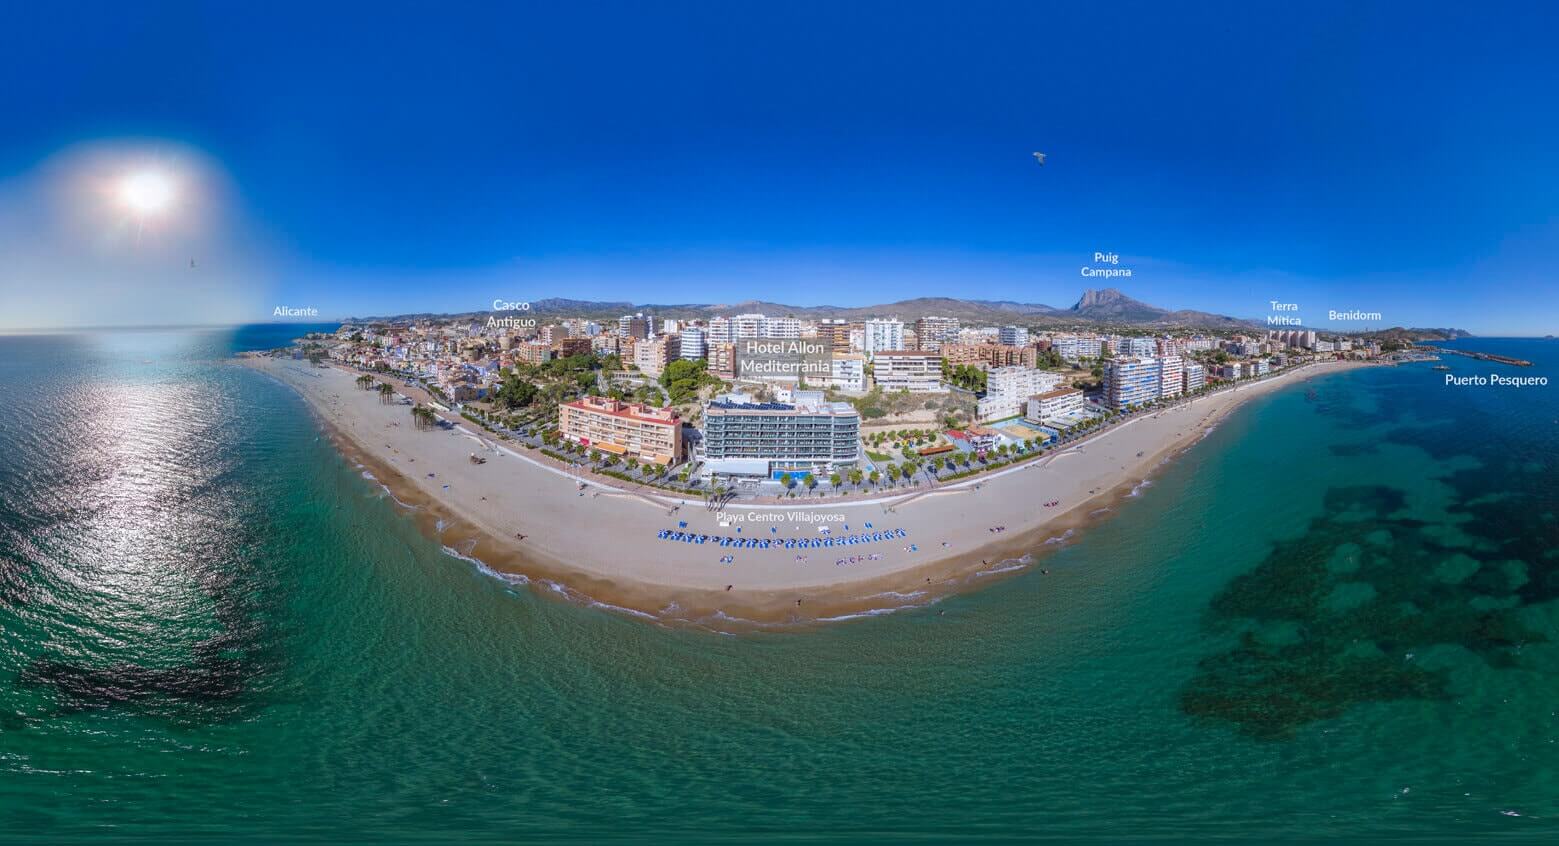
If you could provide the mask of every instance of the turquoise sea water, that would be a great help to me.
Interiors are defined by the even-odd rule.
[[[446,555],[322,439],[302,400],[259,374],[219,363],[234,348],[275,346],[291,330],[0,337],[0,841],[52,843],[80,839],[234,841],[803,841],[1138,838],[1206,839],[1559,837],[1559,400],[1550,388],[1449,388],[1426,364],[1332,375],[1249,403],[1108,520],[1031,571],[936,606],[818,630],[731,636],[667,629],[534,595]],[[1558,343],[1473,338],[1462,346],[1536,360],[1531,371],[1449,359],[1456,372],[1557,376]]]

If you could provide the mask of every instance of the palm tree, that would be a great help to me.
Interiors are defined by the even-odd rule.
[[[864,478],[863,472],[858,468],[854,468],[849,471],[849,479],[852,485],[859,486]]]
[[[829,483],[831,487],[837,489],[841,483],[841,475],[837,472],[832,472],[829,477]]]
[[[366,391],[373,383],[373,377],[367,374],[361,374],[355,381],[359,388]]]
[[[377,389],[381,404],[388,404],[392,401],[392,397],[394,390],[392,386],[386,382],[381,382]]]
[[[790,473],[786,472],[781,474],[779,480],[783,488],[788,489],[792,486],[792,477]]]
[[[878,470],[874,469],[869,474],[870,481],[873,485],[877,484],[880,478],[880,474]]]
[[[805,474],[802,480],[802,484],[809,489],[814,489],[817,483],[813,474],[809,472]]]

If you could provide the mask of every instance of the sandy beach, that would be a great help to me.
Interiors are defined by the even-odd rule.
[[[1022,570],[1030,556],[1089,521],[1089,513],[1119,501],[1167,459],[1196,443],[1218,420],[1243,402],[1314,376],[1372,364],[1336,362],[1316,364],[1130,421],[1060,451],[1011,468],[943,485],[868,499],[826,498],[775,504],[733,503],[717,514],[700,501],[649,488],[625,490],[614,480],[570,470],[517,443],[506,443],[450,412],[444,428],[418,431],[405,403],[382,404],[376,392],[358,389],[354,370],[251,355],[239,361],[295,388],[319,415],[338,447],[392,494],[422,528],[448,548],[508,578],[535,583],[569,599],[663,620],[724,630],[844,619],[930,602],[942,595],[992,582],[995,575]],[[657,531],[680,528],[701,534],[779,539],[843,535],[903,528],[906,537],[846,547],[742,549],[659,540]],[[478,465],[468,459],[473,452],[488,460]]]

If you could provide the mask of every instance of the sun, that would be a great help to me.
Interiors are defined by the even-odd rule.
[[[142,214],[155,214],[166,210],[173,204],[175,192],[173,182],[166,174],[155,170],[143,170],[130,173],[121,180],[119,188],[119,195],[122,202],[135,212]]]

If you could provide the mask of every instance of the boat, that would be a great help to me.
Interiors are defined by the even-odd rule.
[[[1436,365],[1431,368],[1432,370],[1441,371],[1449,371],[1451,368],[1447,366],[1442,364],[1443,365]]]

